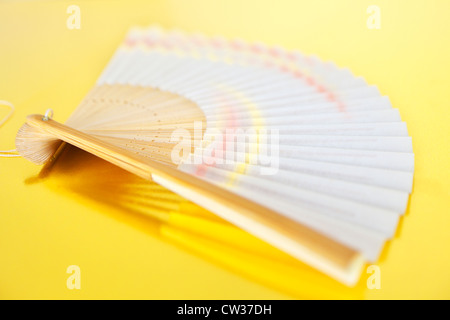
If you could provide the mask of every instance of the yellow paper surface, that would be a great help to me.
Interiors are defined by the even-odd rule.
[[[234,232],[223,222],[185,204],[183,215],[172,215],[172,223],[161,223],[154,218],[165,216],[155,206],[151,188],[140,194],[121,187],[124,181],[141,185],[135,178],[77,150],[67,150],[45,179],[37,177],[41,168],[21,159],[0,158],[0,298],[58,298],[62,299],[93,298],[211,299],[366,298],[450,298],[450,158],[449,154],[450,138],[450,42],[450,1],[440,1],[239,1],[235,0],[219,1],[90,1],[8,1],[0,3],[0,99],[12,102],[16,108],[15,114],[0,130],[0,150],[14,149],[14,136],[27,114],[44,112],[48,108],[54,108],[56,120],[64,121],[92,86],[130,26],[158,23],[164,26],[265,42],[298,49],[349,68],[388,95],[408,125],[416,157],[414,188],[407,213],[401,223],[395,239],[388,244],[378,264],[381,271],[381,289],[368,289],[366,284],[369,274],[364,274],[356,288],[349,289],[256,240]],[[81,270],[81,290],[68,290],[66,268],[76,264]],[[377,4],[381,13],[381,30],[367,29],[367,6]],[[81,8],[81,29],[69,30],[66,25],[69,14],[65,11],[73,3]],[[221,239],[211,239],[211,234],[194,234],[206,223],[218,223]],[[228,232],[249,242],[246,250],[226,241]],[[7,114],[8,109],[0,106],[0,118]],[[177,223],[189,226],[188,230],[177,227]]]

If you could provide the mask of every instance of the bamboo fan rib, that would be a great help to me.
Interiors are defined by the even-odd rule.
[[[246,230],[345,283],[350,284],[357,282],[363,261],[372,262],[377,260],[386,241],[394,236],[401,215],[405,212],[412,186],[414,163],[411,139],[397,109],[392,108],[389,99],[359,77],[354,77],[350,71],[301,53],[242,41],[207,37],[151,27],[146,29],[133,29],[115,54],[92,90],[64,125],[31,117],[19,132],[16,141],[17,151],[33,162],[44,163],[51,157],[60,140],[74,144],[143,177],[149,178],[201,205]]]

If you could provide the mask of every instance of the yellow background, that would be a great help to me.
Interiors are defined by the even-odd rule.
[[[126,210],[106,204],[121,193],[112,187],[122,174],[102,162],[73,150],[64,155],[68,164],[57,163],[55,170],[45,179],[33,179],[41,169],[21,158],[0,160],[0,298],[144,298],[267,299],[350,297],[374,299],[385,298],[450,298],[450,159],[449,154],[450,138],[450,1],[383,1],[379,0],[309,1],[246,1],[242,0],[150,1],[3,1],[0,5],[0,100],[8,100],[16,106],[16,113],[0,130],[0,149],[14,149],[14,135],[28,113],[43,113],[49,106],[55,110],[55,119],[64,121],[95,82],[97,77],[131,25],[146,25],[157,22],[164,26],[259,41],[298,49],[349,68],[372,84],[376,84],[400,111],[403,120],[407,122],[416,157],[414,189],[406,215],[395,238],[386,248],[379,263],[381,274],[381,290],[368,290],[365,285],[368,275],[364,273],[358,286],[350,290],[300,264],[291,263],[292,280],[286,279],[277,268],[258,270],[258,258],[231,259],[221,262],[214,252],[222,252],[227,258],[226,247],[195,252],[186,240],[184,246],[153,231],[155,224],[143,218],[136,218]],[[68,4],[78,4],[81,9],[81,30],[69,30],[66,26]],[[381,8],[381,30],[368,30],[366,8],[373,3]],[[81,290],[68,290],[66,267],[75,264],[81,267]],[[104,190],[103,201],[95,200],[96,188]],[[6,108],[0,107],[0,116],[6,115]],[[117,173],[108,176],[107,169]]]

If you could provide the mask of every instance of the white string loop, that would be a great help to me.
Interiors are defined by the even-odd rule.
[[[44,116],[42,120],[47,121],[50,119],[52,119],[53,115],[53,111],[50,107],[49,109],[47,109]]]

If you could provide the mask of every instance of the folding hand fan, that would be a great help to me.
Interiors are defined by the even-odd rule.
[[[16,137],[16,148],[22,156],[38,164],[48,162],[63,141],[77,146],[144,178],[152,180],[196,203],[297,258],[346,284],[354,284],[358,279],[364,263],[376,261],[385,242],[393,237],[400,217],[405,212],[412,185],[414,159],[411,140],[397,110],[392,108],[388,98],[380,95],[379,91],[348,71],[297,52],[242,41],[193,35],[152,28],[131,30],[92,90],[63,126],[48,115],[30,115]]]

